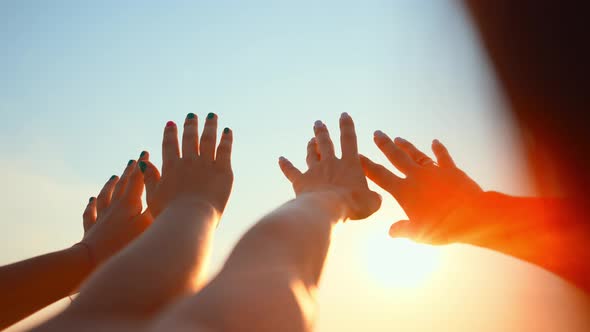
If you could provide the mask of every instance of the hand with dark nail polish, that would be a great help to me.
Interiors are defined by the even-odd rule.
[[[198,118],[194,113],[190,113],[186,116],[182,141],[182,152],[179,145],[177,127],[173,125],[167,125],[164,131],[162,147],[163,162],[161,175],[157,168],[147,160],[142,161],[139,166],[145,177],[148,207],[155,218],[171,204],[177,201],[191,201],[197,204],[202,203],[212,206],[220,217],[223,212],[231,191],[233,180],[233,174],[231,166],[231,149],[233,137],[228,127],[223,132],[216,150],[217,136],[217,118],[214,113],[209,113],[205,121],[203,132],[199,141],[198,124]]]

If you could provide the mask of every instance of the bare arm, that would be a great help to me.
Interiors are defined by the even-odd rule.
[[[356,151],[356,139],[352,119],[344,113],[341,120],[343,155],[340,160],[335,157],[332,143],[325,126],[320,121],[314,126],[316,137],[309,142],[307,161],[310,169],[303,174],[284,158],[280,160],[281,169],[293,184],[297,197],[266,216],[245,234],[236,246],[218,276],[198,294],[179,304],[163,316],[154,330],[189,330],[196,326],[209,328],[214,331],[311,331],[316,314],[315,294],[329,246],[333,228],[336,223],[348,219],[362,219],[376,211],[380,205],[380,196],[369,190]]]
[[[397,237],[408,237],[418,241],[432,244],[465,243],[501,252],[537,265],[557,274],[590,293],[590,251],[585,243],[590,233],[590,228],[583,218],[567,205],[567,199],[513,197],[493,192],[485,192],[461,170],[457,167],[445,147],[435,139],[432,148],[437,158],[438,165],[407,141],[397,138],[393,141],[383,133],[376,131],[375,142],[396,168],[406,174],[406,179],[399,178],[384,167],[363,157],[362,162],[368,177],[393,195],[400,204],[410,219],[399,221],[391,226],[390,235]]]
[[[0,272],[0,293],[2,297],[0,304],[0,330],[13,324],[52,303],[74,292],[80,284],[90,273],[93,269],[86,248],[77,245],[67,249],[47,254],[1,267]]]
[[[185,119],[181,158],[176,125],[170,121],[164,130],[163,147],[163,173],[161,177],[156,167],[145,158],[139,165],[146,186],[149,212],[157,216],[149,229],[140,238],[101,268],[84,286],[75,302],[62,314],[38,329],[44,331],[60,331],[79,328],[90,325],[100,330],[132,330],[144,327],[151,319],[180,298],[192,294],[204,285],[204,271],[209,256],[214,233],[230,194],[233,178],[230,161],[232,140],[232,131],[225,129],[215,154],[217,118],[214,114],[208,116],[200,143],[197,148],[197,117],[191,113]]]
[[[590,293],[590,251],[587,245],[587,240],[590,236],[590,228],[581,217],[576,215],[567,204],[567,200],[555,198],[538,198],[514,197],[494,192],[484,192],[468,204],[458,208],[446,218],[445,223],[452,224],[463,224],[467,223],[478,224],[477,228],[463,234],[457,240],[464,243],[482,247],[504,253],[542,267],[558,275]]]
[[[96,266],[106,260],[142,232],[150,224],[148,220],[130,224],[128,221],[138,214],[141,209],[140,195],[136,200],[130,199],[126,190],[127,184],[132,176],[136,161],[130,161],[121,178],[114,176],[106,183],[98,197],[90,199],[83,216],[85,233],[81,243],[70,248],[1,267],[0,268],[0,292],[2,296],[0,302],[0,329],[11,325],[58,300],[75,292],[83,281],[93,272]],[[103,221],[110,218],[110,222]]]

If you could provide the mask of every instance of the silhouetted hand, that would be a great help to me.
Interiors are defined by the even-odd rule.
[[[163,166],[162,167],[162,177],[156,167],[148,161],[140,163],[140,167],[144,172],[148,207],[155,218],[168,206],[173,202],[183,201],[198,207],[199,203],[209,204],[220,217],[230,196],[233,180],[233,175],[231,164],[232,131],[228,128],[224,130],[216,153],[217,116],[211,112],[207,117],[200,143],[198,135],[198,121],[195,114],[189,113],[185,120],[182,141],[182,158],[179,146],[177,128],[173,121],[168,122],[164,131],[162,151]]]
[[[446,218],[455,210],[478,196],[483,190],[462,171],[458,169],[445,147],[437,139],[432,142],[432,149],[437,159],[437,164],[406,140],[397,137],[394,142],[385,134],[377,130],[374,135],[374,141],[380,149],[397,169],[406,175],[406,178],[400,178],[381,165],[375,163],[364,156],[360,157],[366,175],[375,183],[390,193],[397,200],[408,216],[410,220],[403,220],[393,224],[389,232],[392,237],[408,237],[417,241],[435,244],[441,244],[459,241],[462,235],[472,231],[476,224],[456,224]]]
[[[143,191],[143,177],[134,160],[130,160],[121,177],[113,176],[106,183],[97,198],[91,197],[83,215],[84,236],[81,242],[88,246],[94,259],[99,263],[104,261],[124,247],[141,233],[151,224],[152,218],[149,212],[142,214],[142,203],[141,198]]]
[[[343,113],[340,119],[342,158],[336,158],[333,144],[326,126],[320,121],[316,121],[314,128],[315,137],[310,140],[307,147],[307,164],[309,169],[303,174],[282,156],[278,162],[282,171],[292,184],[295,192],[298,196],[305,193],[317,192],[338,193],[346,208],[346,218],[355,219],[363,219],[371,215],[380,207],[382,197],[369,189],[359,159],[356,135],[353,120],[347,113]]]

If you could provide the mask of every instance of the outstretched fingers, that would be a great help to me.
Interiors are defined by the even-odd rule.
[[[198,155],[198,119],[195,113],[188,113],[185,119],[182,140],[182,158],[196,158]]]
[[[125,192],[121,198],[125,201],[130,203],[137,208],[136,213],[140,213],[142,204],[141,198],[143,193],[144,188],[144,184],[143,173],[139,167],[134,167],[130,173],[128,183]]]
[[[111,204],[112,194],[116,185],[118,181],[118,176],[113,175],[106,183],[97,197],[97,214],[100,216],[106,208]]]
[[[412,172],[413,170],[417,168],[417,164],[410,157],[406,152],[399,147],[383,132],[378,130],[374,134],[374,141],[379,148],[385,155],[392,164],[399,170],[405,174]]]
[[[97,213],[96,198],[94,197],[90,197],[89,201],[83,213],[83,224],[84,230],[85,232],[89,230],[96,222],[97,218]]]
[[[154,194],[161,177],[160,173],[155,165],[154,165],[148,160],[143,160],[138,163],[138,167],[139,171],[143,173],[143,181],[145,185],[146,193],[149,202],[149,198]]]
[[[326,126],[322,121],[319,120],[314,123],[314,132],[320,155],[321,160],[331,159],[335,158],[334,146],[329,134],[328,130]]]
[[[399,177],[393,173],[383,166],[374,162],[368,158],[363,155],[359,155],[362,167],[366,176],[372,181],[380,187],[389,192],[393,194],[396,192],[399,186],[403,179]]]
[[[179,147],[178,138],[177,126],[173,121],[169,121],[166,125],[164,132],[162,146],[162,172],[165,174],[167,170],[174,164],[174,162],[180,158],[180,151]]]
[[[424,153],[418,149],[410,142],[400,137],[396,137],[394,140],[394,143],[408,154],[416,164],[423,166],[432,166],[436,164]]]
[[[279,157],[279,165],[281,170],[290,182],[293,183],[302,175],[301,171],[298,170],[290,161],[283,157]]]
[[[434,153],[437,159],[437,163],[438,163],[440,167],[452,168],[456,167],[456,165],[454,161],[450,155],[447,149],[439,140],[435,139],[432,143],[432,150]]]
[[[116,185],[112,195],[112,200],[118,200],[123,194],[127,185],[129,177],[129,175],[134,168],[136,164],[136,160],[129,160],[125,169],[119,180]]]
[[[200,144],[200,156],[206,160],[214,161],[215,154],[215,150],[217,134],[217,115],[213,113],[209,113],[206,119]]]
[[[233,133],[231,129],[226,127],[224,128],[216,154],[216,162],[222,167],[227,168],[231,168],[231,159],[233,140]]]
[[[341,114],[340,121],[339,120],[341,135],[340,140],[341,138],[342,159],[354,159],[358,158],[357,136],[356,134],[353,120],[347,112]]]
[[[309,168],[310,168],[317,164],[320,160],[320,156],[316,139],[314,136],[308,143],[307,145],[307,149],[306,162]]]

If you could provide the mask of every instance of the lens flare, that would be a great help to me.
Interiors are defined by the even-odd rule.
[[[382,286],[388,288],[414,288],[422,286],[433,274],[440,265],[441,255],[441,249],[437,247],[420,244],[407,239],[393,239],[384,234],[376,234],[367,238],[363,260],[365,264],[365,269],[372,280]]]

